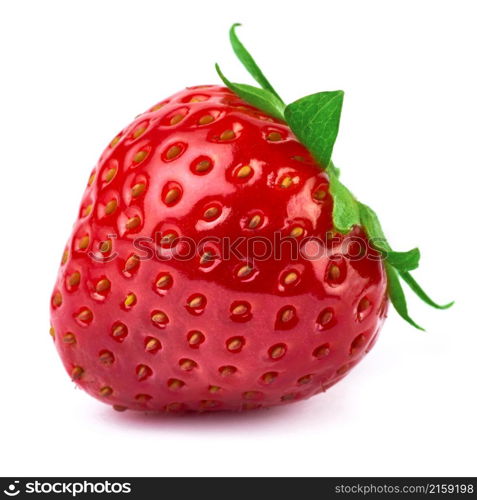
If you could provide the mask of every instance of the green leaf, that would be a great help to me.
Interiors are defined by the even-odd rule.
[[[330,162],[334,145],[338,132],[344,93],[343,91],[334,91],[330,92],[323,92],[311,95],[300,99],[288,105],[285,109],[285,119],[294,133],[298,138],[308,149],[315,158],[322,168],[327,168]]]
[[[270,91],[245,84],[232,83],[224,76],[218,64],[215,64],[216,70],[222,80],[226,86],[240,97],[252,105],[262,110],[272,116],[281,120],[284,120],[284,104],[273,94]]]
[[[359,202],[360,220],[372,245],[378,250],[385,252],[390,252],[392,250],[385,236],[378,218],[375,212],[368,206]]]
[[[444,305],[440,305],[434,302],[424,291],[412,276],[409,272],[400,272],[400,275],[405,282],[406,282],[416,295],[427,304],[435,308],[440,309],[446,309],[450,307],[454,304],[454,301]]]
[[[385,236],[378,218],[375,212],[368,206],[359,202],[359,207],[361,224],[364,228],[368,237],[370,244],[377,250],[383,254],[383,258],[387,259],[392,266],[400,271],[409,271],[418,268],[420,257],[420,252],[418,248],[413,249],[405,252],[399,252],[393,251]]]
[[[424,331],[424,329],[420,326],[409,316],[408,312],[406,299],[399,278],[398,274],[394,268],[389,263],[385,262],[385,265],[388,282],[388,295],[393,306],[401,317],[417,329]]]
[[[391,251],[386,253],[385,257],[392,266],[399,271],[405,272],[410,271],[416,269],[419,265],[420,256],[420,252],[418,248],[414,248],[406,252],[399,252]]]
[[[358,203],[350,191],[341,183],[336,175],[334,169],[328,172],[330,184],[330,192],[333,198],[333,222],[335,227],[340,233],[345,234],[349,233],[352,228],[360,223],[359,208]]]
[[[282,104],[283,102],[278,94],[264,75],[256,63],[251,55],[238,38],[235,32],[235,28],[242,25],[239,23],[235,23],[230,29],[230,41],[235,54],[250,74],[262,88],[267,90],[273,94]]]

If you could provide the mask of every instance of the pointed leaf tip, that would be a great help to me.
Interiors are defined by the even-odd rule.
[[[298,138],[310,151],[322,168],[326,169],[330,162],[335,141],[338,133],[344,93],[342,90],[334,91],[322,92],[304,97],[292,103],[285,108],[285,118],[292,130]]]
[[[272,94],[283,104],[283,101],[261,70],[249,52],[239,39],[235,32],[235,28],[242,25],[239,23],[235,23],[230,27],[229,33],[230,41],[235,54],[240,61],[249,73],[262,88],[268,91]]]
[[[428,305],[437,309],[444,310],[449,308],[453,306],[455,302],[453,301],[449,303],[442,305],[438,304],[431,299],[409,272],[401,271],[399,273],[401,277],[418,297]]]
[[[400,282],[398,273],[390,264],[385,262],[385,265],[388,282],[388,294],[391,302],[395,309],[402,318],[418,330],[425,331],[425,329],[416,323],[409,315],[405,295]]]

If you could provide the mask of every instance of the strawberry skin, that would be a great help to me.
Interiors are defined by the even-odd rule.
[[[366,241],[360,229],[309,249],[315,258],[293,257],[291,245],[281,244],[281,255],[264,259],[241,257],[227,251],[224,241],[240,241],[242,248],[255,237],[263,238],[254,248],[261,255],[264,241],[277,251],[276,234],[296,242],[312,236],[324,241],[333,229],[332,215],[333,201],[328,191],[328,177],[286,125],[245,103],[224,86],[200,86],[181,91],[136,118],[107,146],[90,178],[71,237],[67,245],[51,300],[51,333],[68,374],[84,391],[119,410],[180,411],[240,410],[284,404],[319,394],[344,377],[373,346],[387,310],[386,279],[382,261],[368,246],[363,258],[351,258],[357,236]],[[185,256],[192,244],[200,246],[194,255]],[[188,258],[168,258],[173,250]]]

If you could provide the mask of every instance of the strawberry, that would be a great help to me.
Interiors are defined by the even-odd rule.
[[[386,315],[388,296],[402,317],[417,326],[409,317],[399,280],[404,278],[423,299],[436,306],[408,273],[417,266],[418,251],[394,252],[386,241],[374,212],[354,198],[341,182],[330,157],[339,122],[342,93],[319,93],[286,107],[235,35],[235,25],[230,32],[234,50],[263,88],[229,82],[217,68],[227,87],[209,85],[186,88],[140,115],[111,141],[91,174],[73,232],[67,244],[51,300],[52,333],[58,352],[71,378],[88,393],[119,410],[195,411],[252,409],[294,402],[324,391],[345,376],[371,350]]]

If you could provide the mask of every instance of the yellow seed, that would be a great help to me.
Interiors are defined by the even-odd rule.
[[[231,340],[227,343],[227,346],[228,350],[234,351],[240,349],[242,346],[242,342],[240,339],[236,338]]]
[[[360,301],[358,305],[358,312],[362,312],[369,308],[371,304],[368,298],[367,297],[363,297]]]
[[[203,296],[198,296],[189,301],[188,306],[192,308],[197,308],[201,306],[203,302]]]
[[[114,199],[108,202],[105,207],[105,213],[106,215],[110,215],[116,210],[117,206],[117,201]]]
[[[218,401],[210,400],[202,400],[200,404],[201,408],[205,408],[203,409],[210,408],[214,408],[218,406],[219,404],[219,402]]]
[[[64,265],[67,261],[69,256],[69,252],[68,249],[65,249],[63,253],[61,261],[61,265]]]
[[[70,332],[67,332],[63,337],[63,342],[66,344],[75,344],[76,342],[76,338],[74,334]]]
[[[211,168],[211,162],[207,160],[203,160],[197,164],[195,169],[196,169],[197,172],[204,172]]]
[[[169,403],[169,404],[165,406],[165,411],[168,412],[179,412],[185,408],[184,404],[176,402],[172,403]]]
[[[286,274],[284,278],[284,283],[287,285],[291,284],[297,281],[298,277],[298,274],[295,272],[291,272],[287,274]]]
[[[329,355],[330,351],[330,349],[328,343],[317,348],[313,353],[313,354],[316,358],[321,359]]]
[[[271,383],[277,378],[277,374],[274,372],[267,372],[269,373],[265,373],[262,377],[262,381],[266,384],[270,384]]]
[[[175,233],[166,233],[161,239],[160,244],[163,245],[168,245],[173,243],[173,242],[176,238],[177,237]]]
[[[101,353],[99,357],[99,361],[105,365],[111,365],[114,361],[114,357],[112,353],[108,351],[104,351],[106,352]]]
[[[84,373],[84,369],[83,368],[79,366],[75,366],[72,371],[71,374],[71,379],[75,381],[81,379]]]
[[[260,225],[262,221],[262,219],[260,215],[255,215],[249,220],[248,227],[250,229],[254,229]]]
[[[198,95],[193,97],[188,101],[192,103],[199,102],[207,101],[208,97],[200,95]]]
[[[135,398],[138,402],[145,403],[152,399],[153,398],[149,395],[145,394],[139,394],[135,396]]]
[[[197,331],[198,332],[194,332],[189,336],[189,340],[188,340],[190,345],[195,345],[201,342],[201,341],[203,337],[202,333]]]
[[[237,275],[238,278],[244,278],[250,275],[253,270],[253,268],[247,265],[243,266],[238,270]]]
[[[150,368],[145,365],[139,365],[137,372],[137,378],[138,380],[142,380],[146,378],[150,375]]]
[[[218,392],[222,389],[219,386],[211,385],[208,390],[210,394],[211,393],[213,394]]]
[[[126,224],[126,228],[127,230],[131,230],[137,228],[140,224],[141,221],[139,217],[138,216],[134,216],[128,220]]]
[[[60,292],[55,292],[52,298],[52,303],[54,307],[58,307],[61,306],[62,302],[62,296]]]
[[[250,166],[246,165],[240,168],[236,174],[238,178],[244,178],[248,177],[252,173],[252,169]]]
[[[313,197],[314,199],[319,201],[323,200],[326,196],[326,191],[322,190],[318,190],[313,193]]]
[[[53,326],[51,326],[49,330],[49,333],[52,338],[55,339],[55,330]]]
[[[79,241],[78,246],[80,250],[85,250],[89,245],[89,237],[90,236],[86,235],[82,237],[81,237]]]
[[[320,315],[319,319],[319,323],[321,326],[325,326],[329,323],[330,323],[333,318],[333,314],[330,310],[326,310]]]
[[[233,374],[237,371],[235,367],[231,366],[224,366],[220,368],[219,371],[222,376],[228,376]]]
[[[147,127],[143,125],[143,126],[137,128],[133,133],[133,138],[136,139],[142,135],[145,131]]]
[[[214,117],[210,115],[205,115],[200,118],[198,123],[201,125],[209,124],[210,123],[214,121]]]
[[[350,366],[348,365],[343,365],[338,369],[336,373],[339,375],[343,375],[344,374],[349,370]]]
[[[162,108],[165,104],[166,103],[160,103],[156,105],[151,108],[150,112],[154,112]]]
[[[86,217],[87,216],[91,213],[93,205],[92,204],[88,204],[83,210],[82,217]]]
[[[183,114],[179,113],[172,117],[170,121],[170,125],[174,125],[178,123],[183,120],[184,116]]]
[[[120,337],[126,333],[126,329],[125,325],[121,324],[119,324],[115,326],[112,332],[112,336],[115,337]]]
[[[161,276],[157,282],[156,281],[156,286],[159,288],[163,288],[167,286],[170,282],[171,280],[171,276],[166,274],[166,275]]]
[[[171,160],[175,158],[181,153],[182,149],[181,147],[177,145],[173,145],[167,150],[166,154],[166,158],[169,160]]]
[[[307,375],[302,377],[296,382],[300,385],[302,385],[310,383],[312,379],[312,377],[311,375]]]
[[[282,401],[289,401],[295,399],[295,394],[291,393],[284,395],[281,398]]]
[[[219,209],[216,207],[210,207],[204,211],[203,218],[206,219],[211,219],[216,217],[219,212]]]
[[[262,394],[256,391],[246,391],[248,392],[244,392],[242,396],[243,396],[244,399],[249,400],[257,399]]]
[[[126,297],[124,301],[124,306],[128,308],[135,304],[137,300],[136,295],[133,293],[129,293]]]
[[[99,246],[99,249],[101,253],[106,253],[110,252],[112,248],[112,244],[111,240],[104,240],[106,241],[102,241]]]
[[[111,284],[109,280],[105,278],[100,280],[99,280],[96,285],[96,290],[98,293],[102,293],[110,289]]]
[[[181,370],[188,371],[189,371],[195,368],[198,365],[192,360],[188,359],[185,359],[181,360],[179,365]]]
[[[205,265],[210,262],[214,260],[214,256],[213,253],[207,251],[203,253],[200,259],[200,265]]]
[[[118,405],[113,405],[113,409],[118,412],[123,412],[127,410],[128,408],[126,406]]]
[[[84,322],[89,322],[92,318],[93,316],[92,312],[88,309],[83,309],[82,312],[81,310],[77,316],[77,319]]]
[[[112,141],[110,143],[110,147],[114,147],[119,141],[120,140],[120,136],[115,136],[117,137],[114,137]]]
[[[160,341],[154,338],[151,338],[147,343],[145,347],[145,350],[148,352],[153,351],[159,348],[160,346]]]
[[[110,396],[113,392],[112,388],[108,386],[105,386],[101,388],[99,392],[102,397],[106,397]]]
[[[298,227],[293,228],[291,232],[290,231],[290,236],[294,238],[297,238],[303,235],[304,231],[305,230],[301,227],[297,226]]]
[[[143,183],[138,183],[134,185],[131,190],[131,195],[134,199],[135,198],[139,196],[145,191],[146,185]]]
[[[295,316],[294,310],[290,308],[286,308],[288,309],[283,310],[281,314],[281,321],[284,323],[291,321]]]
[[[70,288],[73,287],[77,286],[80,282],[80,280],[81,276],[79,272],[75,271],[69,276],[68,281],[68,285]]]
[[[235,134],[233,130],[225,130],[220,136],[220,140],[223,141],[231,140],[235,138]]]
[[[108,170],[105,175],[105,180],[106,182],[110,182],[114,177],[116,174],[117,170],[116,168],[112,168]]]
[[[132,270],[138,266],[139,264],[139,257],[135,255],[132,255],[126,260],[124,268],[125,271],[128,272]]]
[[[293,184],[293,180],[291,176],[287,176],[285,177],[284,177],[281,183],[281,187],[284,188],[288,188]]]
[[[96,176],[96,172],[94,172],[96,171],[92,172],[88,180],[88,186],[91,186],[92,185],[94,181]]]
[[[338,280],[339,279],[341,274],[340,269],[336,264],[332,264],[329,269],[328,274],[328,276],[329,280],[334,281]]]
[[[231,311],[233,315],[242,315],[248,312],[248,308],[247,306],[243,304],[240,304],[236,306]]]
[[[142,161],[147,157],[148,153],[146,150],[140,150],[142,151],[138,151],[133,157],[133,162],[138,163]]]
[[[186,384],[182,381],[177,379],[171,379],[170,381],[169,379],[168,385],[169,389],[174,390],[175,390],[179,389],[185,385]]]
[[[275,359],[279,358],[284,354],[285,348],[284,350],[283,346],[276,346],[271,350],[270,355],[272,359]]]
[[[267,138],[269,141],[273,141],[273,142],[282,140],[283,137],[282,136],[279,132],[273,131],[274,132],[270,132],[267,136]]]
[[[305,160],[305,158],[303,156],[299,155],[294,155],[296,156],[292,156],[292,160],[293,159],[300,162],[304,162]]]
[[[171,188],[166,194],[165,199],[165,203],[169,205],[173,203],[177,200],[180,195],[180,191],[176,188]]]
[[[166,323],[168,319],[167,315],[163,312],[159,312],[161,311],[154,313],[152,316],[152,320],[153,322],[163,324],[161,323]]]

